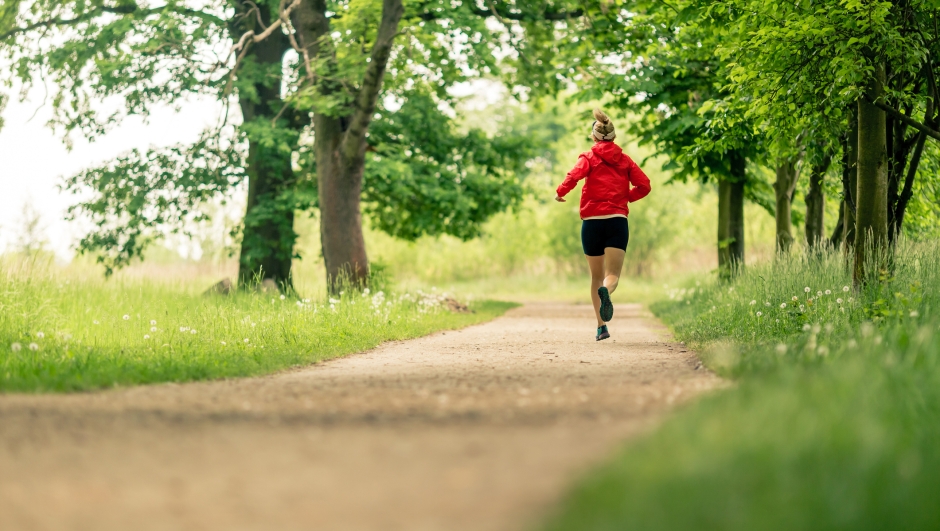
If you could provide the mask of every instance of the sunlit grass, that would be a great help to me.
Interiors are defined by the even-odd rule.
[[[793,259],[749,270],[730,286],[703,279],[678,289],[669,287],[664,301],[652,307],[673,326],[679,338],[702,349],[708,366],[737,380],[737,386],[687,407],[653,434],[627,446],[616,459],[591,474],[573,492],[547,530],[648,530],[935,529],[940,528],[935,493],[940,491],[940,377],[940,314],[940,249],[935,245],[902,246],[892,270],[860,291],[843,289],[852,285],[841,256]]]
[[[199,290],[141,280],[109,281],[87,279],[73,283],[66,274],[0,278],[0,391],[66,391],[168,381],[175,382],[262,374],[371,348],[384,341],[411,338],[442,329],[451,329],[491,319],[513,305],[482,300],[470,304],[476,313],[454,314],[443,308],[438,293],[344,293],[340,298],[315,300],[260,293],[237,293],[228,297],[199,295]]]

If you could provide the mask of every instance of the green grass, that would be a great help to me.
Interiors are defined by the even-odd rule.
[[[481,299],[470,304],[475,313],[456,314],[441,308],[437,293],[368,294],[348,293],[331,305],[329,300],[299,300],[275,295],[242,293],[227,297],[199,295],[197,285],[178,285],[145,280],[103,281],[98,278],[73,281],[67,276],[35,276],[17,279],[10,276],[0,281],[0,392],[58,392],[173,381],[177,382],[258,375],[324,360],[375,347],[384,341],[413,338],[440,330],[459,328],[493,319],[515,304]]]
[[[679,339],[703,349],[706,365],[738,382],[735,386],[682,409],[651,435],[627,445],[614,460],[590,474],[576,488],[545,528],[551,530],[783,530],[804,529],[825,530],[940,529],[936,496],[940,489],[940,339],[937,332],[940,321],[940,250],[934,245],[901,248],[892,274],[858,292],[841,290],[850,283],[840,256],[785,261],[750,269],[731,286],[705,282],[669,292],[669,297],[652,308],[673,327]]]

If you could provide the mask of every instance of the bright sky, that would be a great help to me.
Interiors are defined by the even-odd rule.
[[[179,113],[168,107],[157,108],[146,120],[139,117],[129,119],[91,144],[76,134],[72,151],[68,151],[61,139],[46,124],[51,114],[49,109],[41,106],[43,98],[41,90],[32,92],[26,102],[10,101],[3,113],[5,125],[0,134],[0,249],[7,250],[21,232],[23,204],[31,202],[41,215],[43,228],[53,250],[63,259],[70,257],[72,244],[81,236],[79,227],[64,220],[66,208],[76,202],[76,198],[59,191],[57,187],[65,177],[110,159],[133,148],[145,149],[151,146],[162,146],[194,140],[205,127],[217,121],[220,105],[212,100],[193,100],[183,103]]]

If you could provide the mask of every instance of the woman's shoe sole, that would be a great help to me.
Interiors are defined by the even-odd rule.
[[[610,337],[610,335],[608,332],[604,332],[596,337],[596,341],[600,341],[606,339]]]
[[[613,308],[608,289],[605,287],[598,288],[598,293],[600,300],[600,317],[604,322],[608,322],[612,319],[613,313]]]

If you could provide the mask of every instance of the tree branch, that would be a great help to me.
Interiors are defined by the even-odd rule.
[[[142,9],[135,5],[113,7],[100,6],[72,18],[48,18],[23,27],[10,30],[0,35],[0,41],[40,28],[44,28],[75,25],[105,14],[136,15],[147,16],[169,10],[180,14],[208,20],[221,25],[226,23],[217,17],[195,9],[184,8],[171,10],[168,6],[146,9]]]
[[[398,31],[398,25],[403,15],[404,11],[402,0],[383,0],[382,18],[372,50],[369,64],[367,68],[360,88],[356,97],[355,110],[348,129],[343,140],[342,151],[347,161],[352,161],[365,155],[365,136],[374,113],[376,103],[381,87],[394,39]]]
[[[867,98],[869,102],[877,107],[893,118],[909,126],[914,128],[935,140],[940,141],[940,132],[916,120],[907,116],[890,106],[882,102],[874,102]]]

